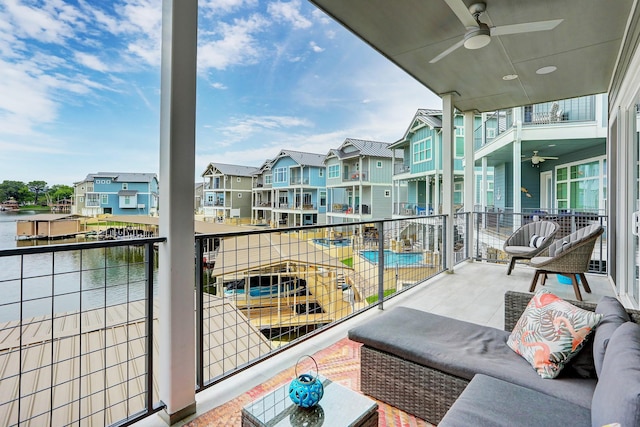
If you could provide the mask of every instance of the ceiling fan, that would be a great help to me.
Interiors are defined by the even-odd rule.
[[[542,156],[538,155],[538,150],[534,150],[533,152],[533,156],[529,158],[523,158],[522,161],[526,161],[531,160],[532,165],[536,165],[547,160],[557,160],[558,158],[559,157]]]
[[[486,23],[480,22],[479,17],[482,13],[486,11],[486,3],[480,2],[471,4],[468,8],[462,0],[444,0],[452,10],[467,30],[462,39],[452,46],[429,61],[431,63],[435,63],[459,48],[463,46],[467,49],[478,49],[483,47],[490,43],[492,36],[499,36],[523,33],[552,30],[564,20],[562,19],[515,24],[493,27],[489,27]]]

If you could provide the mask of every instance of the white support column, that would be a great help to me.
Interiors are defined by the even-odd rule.
[[[194,218],[191,204],[194,197],[195,151],[197,18],[198,12],[197,0],[163,0],[162,21],[161,99],[160,124],[160,168],[162,207],[159,223],[160,235],[166,237],[167,241],[159,245],[159,269],[158,273],[160,314],[159,333],[159,383],[160,399],[167,405],[163,416],[170,425],[195,412],[195,362],[194,282],[195,276],[194,253]]]
[[[488,164],[487,157],[482,157],[481,161],[482,163],[482,175],[481,184],[480,197],[481,211],[483,212],[482,217],[482,228],[486,228],[486,215],[483,213],[486,212],[487,206],[487,200],[488,184],[487,180],[488,174],[487,175]]]
[[[454,144],[454,129],[453,122],[454,117],[453,94],[446,94],[442,96],[443,106],[442,133],[442,160],[443,182],[443,214],[447,217],[446,238],[446,246],[442,249],[446,257],[446,267],[451,274],[453,271],[453,263],[454,249],[453,240],[454,236],[453,227],[454,222],[453,211],[454,167],[454,158],[453,154]]]
[[[521,194],[522,180],[522,159],[521,154],[522,122],[519,118],[515,124],[515,139],[513,145],[513,186],[514,184],[513,193],[513,214],[522,213],[522,198]],[[513,215],[513,230],[519,228],[522,223],[522,215]],[[520,109],[514,109],[514,111],[518,111]],[[519,113],[517,117],[522,116]]]
[[[469,233],[465,233],[465,243],[469,249],[474,248],[473,239],[474,236],[472,223],[473,219],[475,186],[475,176],[474,172],[475,168],[474,151],[474,122],[475,114],[472,110],[464,113],[464,156],[465,160],[464,173],[464,207],[463,211],[468,212],[470,216],[469,221]]]

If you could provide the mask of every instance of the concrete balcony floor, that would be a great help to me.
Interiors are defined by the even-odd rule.
[[[457,266],[452,274],[444,273],[414,288],[400,294],[384,303],[384,310],[388,310],[396,306],[406,306],[475,323],[491,326],[502,329],[504,325],[504,306],[503,295],[508,290],[527,292],[535,270],[523,264],[517,264],[510,276],[506,275],[507,265],[482,262],[463,262]],[[385,311],[373,308],[275,356],[204,391],[196,394],[197,410],[196,414],[175,425],[180,426],[264,382],[276,373],[293,366],[301,355],[312,354],[329,346],[347,336],[347,331],[356,325],[381,314]],[[598,302],[602,296],[616,296],[611,283],[605,275],[586,274],[593,293],[587,294],[581,286],[581,293],[584,301]],[[576,299],[572,285],[559,284],[556,278],[550,275],[544,288],[565,299]],[[135,426],[167,426],[158,415],[152,415]]]

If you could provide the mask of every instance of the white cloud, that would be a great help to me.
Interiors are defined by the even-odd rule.
[[[8,17],[13,24],[13,29],[19,37],[28,37],[46,43],[52,43],[61,44],[67,39],[74,35],[74,28],[83,28],[84,26],[80,19],[80,14],[74,7],[58,0],[56,1],[45,2],[45,4],[32,7],[22,3],[18,0],[5,0],[4,8]]]
[[[246,19],[239,19],[235,20],[233,25],[221,23],[219,32],[222,37],[217,39],[203,42],[199,48],[198,57],[198,66],[202,69],[215,68],[213,69],[224,70],[229,66],[254,64],[259,60],[261,50],[259,40],[254,36],[263,31],[269,25],[268,21],[261,16],[256,14],[251,16]],[[203,38],[207,38],[206,34]]]
[[[92,55],[87,53],[79,52],[75,52],[75,58],[77,62],[93,70],[101,72],[105,72],[109,71],[108,66],[101,61],[96,55]]]
[[[263,134],[266,132],[277,132],[278,135],[290,132],[292,128],[305,127],[311,127],[314,125],[308,119],[290,116],[251,116],[239,118],[230,118],[228,121],[232,124],[218,128],[225,140],[217,142],[221,145],[227,146],[237,142],[251,139],[258,133]]]
[[[200,8],[207,14],[226,14],[245,8],[255,7],[258,3],[258,0],[208,0],[204,1],[200,1],[199,4]]]
[[[229,88],[221,82],[215,82],[211,84],[212,87],[216,89],[223,90],[225,90]]]
[[[305,29],[312,26],[312,22],[303,16],[300,11],[301,5],[299,0],[293,0],[290,2],[274,2],[269,4],[267,9],[269,14],[277,21],[290,23],[294,29]]]
[[[312,15],[313,19],[324,25],[328,25],[333,21],[321,10],[316,8],[312,11]]]
[[[317,53],[323,52],[325,49],[319,46],[313,41],[312,41],[308,44],[310,45],[312,50]]]

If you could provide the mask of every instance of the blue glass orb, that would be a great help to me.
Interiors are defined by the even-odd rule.
[[[315,406],[322,399],[324,391],[322,383],[318,378],[308,374],[302,374],[296,378],[290,383],[289,390],[289,395],[292,401],[297,405],[304,408],[309,408]]]

